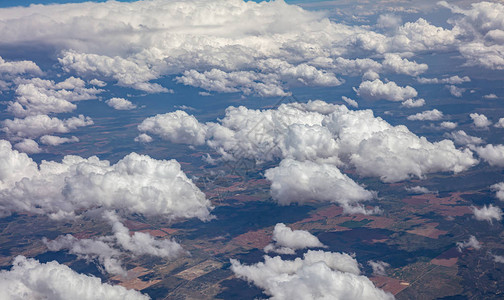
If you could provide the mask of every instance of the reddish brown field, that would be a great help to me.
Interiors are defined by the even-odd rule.
[[[397,294],[408,287],[409,285],[408,283],[400,280],[388,277],[382,276],[374,276],[369,279],[374,283],[376,287],[380,288],[395,295]]]
[[[444,231],[436,229],[436,227],[440,224],[438,223],[426,223],[419,227],[412,230],[408,230],[407,232],[409,233],[427,237],[435,239],[438,239],[440,235],[443,235],[449,232],[445,231]]]

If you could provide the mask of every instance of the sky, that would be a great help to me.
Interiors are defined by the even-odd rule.
[[[334,204],[345,214],[382,215],[381,192],[394,184],[405,184],[413,192],[432,193],[422,181],[438,174],[448,174],[453,178],[479,168],[497,172],[504,166],[504,86],[504,4],[496,2],[374,2],[333,1],[321,3],[299,2],[185,1],[152,0],[9,8],[0,10],[0,181],[0,216],[29,213],[58,222],[91,218],[110,228],[109,234],[82,240],[68,234],[43,242],[47,249],[64,250],[97,262],[107,276],[126,274],[122,258],[149,255],[169,260],[186,255],[183,242],[155,237],[139,231],[131,236],[124,220],[140,215],[173,223],[189,220],[212,222],[217,204],[210,199],[191,171],[248,161],[256,164],[258,177],[268,182],[269,201],[280,207],[315,203]],[[329,250],[309,231],[293,230],[279,222],[273,230],[272,242],[264,253],[305,253],[296,261],[266,256],[264,264],[245,265],[235,258],[229,259],[235,276],[252,283],[272,297],[289,299],[289,292],[305,298],[330,291],[332,296],[347,295],[347,299],[360,298],[353,285],[358,284],[366,296],[373,299],[393,299],[392,295],[376,287],[359,268],[358,257]],[[25,280],[26,275],[59,270],[74,282],[93,282],[92,288],[137,299],[146,299],[141,293],[98,282],[57,263],[44,264],[30,258],[16,257],[11,271],[0,272],[0,287],[14,284],[20,289],[7,291],[45,297],[46,290]],[[473,206],[471,213],[474,220],[491,223],[502,219],[502,182],[488,179],[483,188],[496,193],[484,206]],[[58,285],[50,297],[72,298],[74,292]],[[0,2],[1,7],[55,1]],[[470,237],[459,245],[479,245]],[[46,285],[54,284],[53,278],[39,278]],[[336,275],[342,280],[338,287],[331,279]],[[364,183],[374,179],[372,188]],[[310,279],[323,278],[320,284]]]

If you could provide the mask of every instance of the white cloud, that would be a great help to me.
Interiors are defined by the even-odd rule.
[[[18,85],[15,92],[16,96],[15,101],[9,101],[7,110],[12,113],[17,117],[23,117],[30,116],[53,113],[59,113],[70,112],[76,109],[76,105],[72,102],[92,99],[96,99],[98,94],[104,90],[93,88],[86,88],[84,80],[74,77],[70,77],[65,80],[57,83],[51,80],[46,80],[38,78],[34,78],[29,80],[25,80],[19,79]]]
[[[303,230],[293,230],[282,223],[277,223],[274,228],[273,235],[272,240],[273,238],[274,243],[268,245],[263,249],[266,253],[270,252],[274,252],[286,254],[295,254],[295,250],[303,249],[308,248],[317,248],[326,247],[319,240],[319,239],[307,231]]]
[[[150,136],[144,133],[143,133],[135,137],[134,141],[136,142],[145,143],[149,143],[153,141],[153,138]]]
[[[449,90],[450,94],[456,97],[462,97],[462,94],[467,90],[464,88],[460,88],[454,85],[448,85],[445,87]]]
[[[405,190],[411,193],[418,194],[422,194],[437,193],[437,192],[429,190],[428,188],[419,186],[414,186],[412,187],[405,187]]]
[[[404,106],[410,108],[421,107],[425,105],[425,100],[423,99],[415,99],[417,100],[411,99],[409,99],[401,103],[401,106]]]
[[[408,99],[416,97],[418,93],[415,89],[409,86],[403,87],[399,86],[394,82],[383,83],[381,80],[377,79],[373,81],[363,81],[357,89],[354,88],[357,94],[361,97],[365,99],[372,100],[379,100],[381,99],[391,101],[404,101]]]
[[[114,237],[120,246],[136,255],[148,255],[172,259],[181,255],[185,252],[180,245],[174,241],[167,239],[160,240],[153,238],[150,234],[141,232],[136,232],[132,235],[130,235],[129,229],[122,224],[116,214],[111,212],[105,212],[104,216],[109,222],[113,228]]]
[[[493,255],[494,261],[498,263],[504,263],[504,256],[497,255]]]
[[[473,136],[468,135],[467,133],[462,130],[458,130],[460,131],[456,131],[449,133],[445,133],[445,135],[443,136],[450,138],[454,140],[455,144],[462,145],[476,145],[480,144],[484,142],[481,138]]]
[[[79,142],[79,140],[77,137],[73,136],[69,138],[49,135],[45,135],[41,137],[40,137],[39,141],[43,144],[53,146],[57,146],[66,143],[72,143]]]
[[[486,128],[492,124],[492,122],[488,120],[486,116],[484,114],[472,113],[471,112],[470,117],[473,121],[474,125],[479,128]]]
[[[493,221],[494,220],[501,221],[503,213],[501,209],[497,206],[493,206],[491,203],[489,206],[485,205],[481,208],[478,208],[473,206],[472,208],[474,216],[475,219],[481,221],[488,221],[491,225]]]
[[[419,64],[414,61],[413,62],[406,59],[401,58],[401,56],[397,54],[387,53],[384,60],[382,64],[385,69],[390,70],[396,73],[401,74],[405,74],[411,76],[417,76],[425,72],[428,68],[428,64]]]
[[[43,73],[36,63],[29,61],[25,60],[21,61],[6,61],[0,56],[0,79],[11,79],[17,76],[25,74],[38,75],[42,75]]]
[[[89,84],[94,85],[100,87],[104,87],[108,84],[106,82],[99,80],[95,78],[95,79],[90,80],[89,83]]]
[[[499,121],[494,124],[494,127],[499,128],[504,128],[504,118],[500,118]]]
[[[422,84],[447,84],[452,85],[459,84],[471,81],[470,77],[466,76],[462,77],[460,77],[457,75],[446,78],[440,78],[442,79],[437,78],[425,78],[421,77],[417,78],[417,81]]]
[[[436,121],[441,119],[444,117],[442,112],[436,109],[432,109],[434,110],[425,111],[418,113],[414,115],[411,115],[406,118],[409,120],[430,121]]]
[[[357,101],[354,100],[345,96],[342,96],[342,100],[349,105],[353,107],[358,108],[358,105]]]
[[[339,169],[333,165],[323,164],[319,164],[309,161],[301,162],[290,159],[283,159],[278,167],[266,170],[265,176],[271,183],[271,196],[282,205],[288,205],[292,203],[304,203],[311,200],[325,201],[337,203],[343,207],[346,212],[367,212],[358,202],[372,199],[374,195],[356,183],[346,175],[341,173]]]
[[[283,260],[278,256],[273,258],[268,256],[264,257],[265,261],[249,266],[241,264],[238,260],[231,259],[231,269],[238,277],[253,283],[274,299],[349,299],[394,299],[393,295],[377,288],[367,277],[360,275],[358,264],[356,260],[347,254],[309,250],[302,258],[297,258],[293,261]]]
[[[135,105],[130,101],[126,99],[122,98],[112,98],[108,100],[107,99],[106,104],[109,106],[117,110],[131,110],[136,108],[137,106]]]
[[[244,158],[260,161],[271,161],[276,159],[291,158],[301,162],[307,160],[319,163],[339,164],[343,161],[355,167],[358,174],[366,176],[376,176],[387,182],[405,180],[412,176],[421,177],[428,173],[442,171],[461,172],[477,163],[470,150],[457,150],[452,142],[448,140],[432,143],[411,133],[405,126],[392,126],[382,119],[374,116],[371,110],[352,111],[343,106],[329,104],[322,101],[311,101],[305,104],[297,103],[279,105],[278,109],[262,110],[255,110],[242,107],[227,107],[225,116],[217,123],[199,123],[193,116],[189,116],[184,112],[175,112],[149,118],[147,122],[141,124],[138,129],[159,135],[170,141],[200,145],[206,142],[223,159],[229,160]]]
[[[445,121],[440,124],[440,125],[442,128],[449,129],[454,129],[459,125],[455,122]]]
[[[462,242],[457,242],[456,244],[459,252],[462,252],[463,249],[468,248],[470,247],[476,249],[474,250],[479,250],[481,247],[481,243],[477,240],[475,236],[471,235],[468,241]]]
[[[504,167],[504,145],[497,145],[487,144],[486,146],[482,146],[476,147],[474,149],[478,154],[484,160],[492,166]]]
[[[120,257],[122,253],[117,249],[113,248],[105,237],[90,239],[78,239],[68,233],[67,235],[57,237],[56,239],[50,241],[45,238],[42,239],[44,243],[50,251],[68,250],[69,253],[77,255],[81,259],[85,259],[88,261],[96,259],[105,270],[107,272],[111,274],[117,274],[126,276],[127,274],[126,270],[122,267]]]
[[[14,118],[13,120],[9,119],[2,121],[3,128],[1,129],[9,136],[14,138],[16,137],[23,138],[35,138],[44,135],[48,135],[54,133],[67,133],[80,127],[92,125],[94,124],[91,118],[80,115],[77,117],[73,117],[63,120],[53,117],[52,118],[47,115],[36,115],[34,116],[29,116],[23,119]]]
[[[50,161],[44,161],[38,166],[29,158],[11,149],[8,142],[3,141],[0,150],[7,163],[2,165],[0,197],[0,210],[3,215],[15,211],[25,211],[46,214],[53,218],[72,217],[76,212],[99,207],[106,209],[118,209],[127,213],[162,216],[170,219],[196,217],[206,221],[209,217],[210,203],[205,196],[183,172],[179,163],[174,160],[155,160],[148,156],[131,153],[112,166],[108,161],[92,157],[86,159],[76,156],[65,156],[61,163]],[[21,167],[19,172],[10,173],[11,168],[17,165]]]
[[[39,153],[42,151],[39,147],[38,143],[31,139],[25,139],[15,144],[14,147],[15,148],[20,151],[28,154]]]
[[[182,143],[200,145],[205,143],[205,137],[207,129],[207,126],[198,122],[194,116],[189,115],[184,111],[178,110],[174,112],[156,116],[145,119],[138,127],[139,131],[158,135],[162,138],[177,143]]]
[[[60,264],[55,261],[45,263],[41,263],[36,260],[27,258],[23,256],[18,256],[14,259],[12,269],[8,271],[0,271],[0,298],[5,299],[47,299],[62,300],[67,299],[92,300],[97,299],[146,300],[151,298],[133,290],[128,290],[124,287],[111,285],[103,282],[98,278],[77,273],[65,265]]]
[[[373,271],[373,274],[376,275],[386,276],[386,269],[390,267],[390,264],[387,263],[382,261],[368,261],[368,264],[372,267]]]
[[[488,99],[496,99],[499,97],[492,93],[490,94],[484,95],[483,98]]]
[[[504,201],[504,182],[500,182],[500,183],[495,184],[491,186],[491,189],[496,192],[496,196],[499,200]]]

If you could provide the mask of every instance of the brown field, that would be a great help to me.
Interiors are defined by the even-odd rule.
[[[231,243],[244,247],[249,248],[253,248],[262,249],[271,242],[271,231],[262,229],[257,231],[251,231],[240,235],[232,239]]]
[[[409,286],[409,283],[394,278],[383,276],[374,276],[369,278],[375,285],[375,286],[393,294],[394,295],[398,294],[400,292],[405,289]]]
[[[206,261],[185,270],[175,275],[177,277],[188,280],[193,280],[214,270],[218,269],[222,267],[222,263],[214,260],[206,260]]]
[[[427,237],[435,239],[438,239],[440,235],[443,235],[449,232],[445,231],[444,231],[436,229],[436,227],[440,224],[438,223],[426,223],[419,227],[412,230],[408,230],[407,232],[409,233]]]

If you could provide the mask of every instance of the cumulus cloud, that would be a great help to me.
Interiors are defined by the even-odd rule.
[[[494,127],[499,128],[504,128],[504,118],[500,118],[499,121],[494,124]]]
[[[136,108],[137,106],[135,105],[130,101],[126,99],[122,98],[112,98],[108,100],[107,99],[106,104],[109,106],[117,110],[131,110]]]
[[[447,133],[443,136],[450,138],[454,140],[455,144],[462,145],[476,145],[480,144],[484,142],[481,138],[473,136],[468,135],[465,131],[461,130],[457,131],[456,131],[449,133]]]
[[[481,243],[477,240],[475,236],[471,235],[468,241],[462,242],[457,242],[456,244],[459,252],[462,252],[463,249],[468,248],[472,248],[476,250],[479,250],[481,247]]]
[[[491,204],[489,206],[485,205],[481,208],[478,208],[473,206],[472,208],[474,216],[475,219],[481,221],[488,221],[491,225],[493,221],[493,220],[500,221],[502,220],[502,216],[503,214],[502,210],[498,207]]]
[[[417,76],[425,72],[428,68],[428,64],[419,64],[414,61],[413,62],[406,59],[397,54],[389,53],[385,54],[385,58],[382,63],[383,67],[396,73],[409,75],[410,76]]]
[[[50,241],[44,238],[43,241],[50,251],[68,250],[70,254],[75,254],[79,257],[89,261],[93,260],[97,260],[102,268],[107,272],[111,274],[127,275],[126,270],[122,267],[121,257],[124,253],[122,249],[133,255],[147,255],[161,257],[168,259],[173,259],[185,253],[181,245],[172,240],[166,239],[159,240],[154,238],[150,234],[141,232],[136,232],[130,235],[129,229],[122,224],[118,216],[114,212],[106,211],[103,215],[112,227],[113,236],[96,237],[91,239],[78,239],[69,234],[62,236]]]
[[[401,103],[401,105],[409,108],[420,107],[424,106],[426,102],[425,101],[424,99],[415,99],[417,100],[411,99],[409,99]]]
[[[5,132],[9,136],[13,138],[35,138],[43,135],[47,135],[55,133],[67,133],[80,127],[92,125],[94,124],[93,120],[89,117],[81,115],[62,120],[55,117],[50,117],[47,115],[36,115],[34,116],[29,116],[23,119],[13,118],[15,119],[8,119],[1,122],[3,126],[1,130]]]
[[[39,153],[42,151],[39,147],[38,143],[35,141],[31,139],[25,139],[15,144],[14,147],[15,148],[20,151],[26,153],[31,154],[35,153]]]
[[[444,78],[428,78],[420,77],[416,78],[417,81],[422,84],[445,84],[454,85],[472,81],[471,80],[470,77],[466,76],[460,77],[457,75],[455,75],[450,77]]]
[[[136,142],[145,143],[149,143],[153,141],[153,138],[150,136],[144,133],[143,133],[135,137],[134,141]]]
[[[265,253],[271,252],[275,252],[285,254],[295,254],[295,250],[303,249],[308,248],[317,248],[326,247],[319,240],[319,239],[307,231],[303,230],[293,230],[282,223],[279,223],[275,225],[272,238],[274,243],[267,245],[264,249]]]
[[[473,121],[475,127],[476,126],[478,128],[486,128],[492,124],[492,122],[488,120],[486,116],[484,114],[472,113],[471,112],[470,117]]]
[[[432,191],[425,187],[418,186],[414,186],[412,187],[405,187],[405,190],[411,193],[416,194],[422,194],[437,193],[436,191]]]
[[[403,87],[398,86],[395,82],[391,81],[392,82],[384,83],[378,79],[372,81],[363,81],[357,89],[354,88],[357,94],[361,97],[365,99],[372,100],[382,100],[380,99],[391,101],[404,101],[408,99],[416,97],[418,93],[415,89],[409,86]]]
[[[4,270],[0,272],[0,298],[5,299],[52,299],[56,300],[71,299],[104,299],[145,300],[150,299],[149,297],[133,290],[128,290],[121,286],[114,286],[106,283],[102,283],[100,279],[95,277],[79,274],[65,265],[60,264],[55,261],[44,263],[22,256],[18,256],[14,259],[12,269],[8,271]]]
[[[375,275],[379,275],[384,276],[386,275],[386,269],[390,267],[390,264],[387,263],[382,261],[368,261],[368,264],[372,267],[374,276]]]
[[[16,96],[15,100],[8,103],[7,111],[11,112],[17,117],[22,117],[47,114],[52,113],[59,113],[70,112],[76,109],[76,105],[72,102],[92,99],[96,99],[98,94],[104,90],[93,88],[86,88],[85,83],[81,78],[70,77],[65,80],[57,83],[51,80],[47,80],[36,78],[25,80],[20,80],[15,92]]]
[[[487,144],[486,146],[482,146],[476,147],[474,148],[480,157],[492,166],[504,167],[504,145],[497,145]]]
[[[1,169],[0,211],[4,215],[14,211],[24,211],[47,214],[54,218],[69,217],[80,211],[98,207],[121,210],[127,213],[134,213],[163,216],[169,218],[187,218],[196,217],[206,221],[210,218],[209,211],[212,207],[206,197],[183,172],[179,163],[174,160],[156,160],[148,156],[131,153],[112,166],[108,161],[92,157],[87,159],[77,156],[65,156],[61,162],[43,161],[39,166],[28,157],[12,149],[9,142],[1,141],[1,156],[6,162]],[[20,171],[12,172],[12,168],[19,165]]]
[[[448,85],[445,87],[449,90],[450,94],[456,97],[462,97],[462,95],[466,90],[465,88],[461,88],[454,85]]]
[[[449,129],[454,129],[459,125],[455,122],[445,121],[440,124],[440,125],[442,128]]]
[[[177,143],[182,143],[200,145],[205,143],[205,137],[207,129],[207,125],[199,123],[195,117],[187,114],[185,111],[178,110],[174,112],[156,116],[145,119],[138,127],[140,131],[158,135],[167,140]]]
[[[496,196],[499,200],[504,201],[504,182],[500,182],[500,183],[495,184],[491,186],[491,189],[496,192]]]
[[[227,107],[225,116],[217,123],[200,123],[193,117],[184,112],[175,112],[148,118],[138,126],[141,131],[156,134],[170,141],[200,145],[206,142],[222,159],[231,160],[241,158],[252,159],[260,162],[288,158],[301,162],[308,161],[337,165],[344,163],[354,166],[358,174],[365,176],[376,176],[387,182],[404,180],[413,176],[422,177],[427,173],[443,171],[461,172],[477,163],[468,149],[462,151],[455,148],[453,142],[448,140],[432,143],[412,133],[404,126],[393,126],[382,119],[374,116],[371,110],[352,111],[344,106],[329,104],[319,100],[306,103],[281,104],[277,109],[261,110],[248,109],[244,107]]]
[[[411,115],[406,118],[409,120],[430,121],[435,121],[439,120],[443,118],[443,113],[436,109],[432,109],[434,110],[425,111],[418,113],[414,115]]]
[[[490,94],[484,95],[483,98],[488,99],[496,99],[499,97],[492,93]]]
[[[337,203],[343,207],[345,211],[353,213],[357,212],[368,213],[365,208],[358,204],[359,202],[372,199],[374,195],[356,183],[346,175],[341,173],[339,169],[333,165],[323,164],[319,164],[309,161],[300,162],[290,159],[283,159],[278,167],[266,170],[265,176],[271,183],[271,196],[282,205],[287,205],[293,203],[304,203],[311,200],[325,201]]]
[[[345,96],[342,96],[342,100],[349,105],[353,107],[358,108],[358,105],[357,101],[354,100]]]
[[[79,142],[79,140],[77,137],[73,136],[69,138],[49,135],[45,135],[39,138],[40,143],[51,146],[57,146],[66,143],[72,143]]]
[[[366,277],[361,275],[359,269],[357,261],[347,254],[309,250],[302,258],[297,258],[293,261],[283,260],[279,256],[275,257],[264,256],[265,261],[252,265],[244,265],[235,259],[231,259],[231,269],[238,277],[253,283],[260,288],[273,299],[378,299],[394,299],[393,295],[376,288],[372,282]]]

